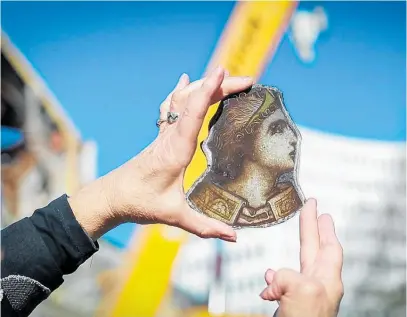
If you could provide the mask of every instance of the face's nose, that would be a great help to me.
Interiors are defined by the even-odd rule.
[[[298,139],[297,134],[291,127],[288,130],[289,138],[289,142],[291,146],[295,147],[297,143]]]

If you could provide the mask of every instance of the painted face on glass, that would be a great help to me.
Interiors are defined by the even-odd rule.
[[[267,226],[288,220],[303,204],[303,195],[297,183],[297,171],[296,167],[300,143],[300,135],[298,130],[285,109],[281,93],[276,88],[254,85],[249,91],[232,96],[223,100],[209,127],[209,134],[203,145],[203,149],[209,164],[204,174],[194,184],[188,194],[188,198],[195,209],[209,216],[227,223],[236,227],[246,227]]]
[[[254,134],[252,140],[246,140],[252,142],[252,155],[248,155],[247,158],[252,160],[259,165],[273,169],[277,169],[284,173],[294,168],[296,154],[297,136],[295,129],[291,124],[282,109],[278,109],[268,117],[265,118]]]
[[[280,174],[293,170],[295,166],[299,133],[285,110],[278,92],[261,89],[239,97],[229,99],[225,105],[218,119],[211,130],[211,134],[207,141],[207,149],[211,154],[213,171],[220,175],[224,175],[232,179],[236,178],[248,164],[259,167],[266,171],[271,170],[275,173]]]

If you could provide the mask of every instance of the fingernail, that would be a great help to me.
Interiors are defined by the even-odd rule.
[[[264,289],[259,295],[263,300],[266,293],[266,289]]]
[[[184,73],[179,77],[176,87],[177,89],[179,86],[183,81],[183,80],[185,73]]]
[[[228,70],[224,70],[225,76],[226,77],[230,76],[230,74]]]
[[[217,75],[223,72],[224,72],[224,68],[220,65],[219,65],[214,69],[213,73]]]
[[[307,203],[311,203],[312,201],[315,205],[316,207],[317,204],[317,200],[314,198],[308,198],[308,200],[307,198],[305,202]]]
[[[187,74],[185,73],[183,73],[180,78],[180,82],[184,82],[185,81],[189,78]]]
[[[231,242],[235,242],[237,241],[237,237],[236,236],[232,236],[223,234],[219,237],[223,240],[225,240]]]

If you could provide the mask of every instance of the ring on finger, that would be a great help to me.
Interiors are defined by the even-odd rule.
[[[179,114],[175,112],[169,111],[167,113],[167,119],[158,119],[156,123],[156,126],[158,127],[162,126],[160,125],[165,122],[169,124],[172,124],[178,120],[179,116]]]

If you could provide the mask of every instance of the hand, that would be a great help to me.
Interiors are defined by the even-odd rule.
[[[87,227],[93,237],[99,237],[105,231],[122,222],[133,222],[141,224],[160,223],[178,227],[204,238],[218,238],[229,241],[236,241],[236,235],[232,228],[221,222],[203,215],[191,209],[187,203],[183,187],[184,173],[194,154],[197,147],[197,138],[209,106],[218,102],[226,96],[249,88],[253,83],[252,78],[240,77],[230,77],[222,68],[217,68],[206,78],[190,83],[187,75],[182,75],[177,85],[160,107],[160,118],[166,120],[168,110],[181,114],[178,120],[172,124],[164,123],[160,126],[158,137],[144,151],[120,167],[98,180],[95,184],[93,190],[89,187],[70,199],[70,203],[76,215],[77,219],[82,217],[82,226]],[[79,212],[84,201],[89,201],[92,195],[93,204],[87,203],[88,210],[90,205],[97,206],[99,210],[108,209],[105,218],[109,219],[107,226],[104,221],[96,222],[87,211],[88,216]]]
[[[331,216],[324,214],[317,218],[317,208],[315,200],[309,199],[300,213],[301,273],[287,269],[283,269],[276,272],[272,270],[267,271],[265,277],[268,286],[260,295],[263,299],[272,301],[277,300],[281,302],[276,317],[333,317],[337,316],[340,302],[343,296],[343,286],[341,278],[343,259],[342,248],[335,234],[335,229]]]

